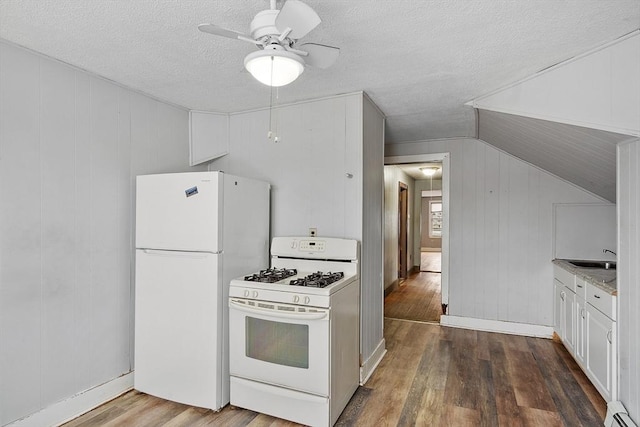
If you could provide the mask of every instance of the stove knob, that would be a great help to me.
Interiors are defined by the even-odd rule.
[[[310,296],[309,298],[308,296],[304,298],[304,302],[305,304],[309,304],[310,302]]]
[[[257,291],[253,291],[252,293],[252,297],[255,298],[259,297],[258,296],[258,292]]]
[[[301,298],[297,295],[294,295],[293,297],[293,301],[294,303],[298,303],[300,299]]]
[[[244,293],[244,297],[249,297],[250,293],[249,290],[245,290]]]

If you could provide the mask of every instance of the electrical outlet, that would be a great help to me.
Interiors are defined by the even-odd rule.
[[[309,228],[309,236],[312,237],[316,237],[317,235],[317,228],[313,227],[311,228]]]

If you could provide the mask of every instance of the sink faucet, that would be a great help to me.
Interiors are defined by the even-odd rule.
[[[607,252],[613,254],[615,256],[616,256],[618,255],[614,252],[608,249],[603,249],[603,253],[605,253],[606,255]]]

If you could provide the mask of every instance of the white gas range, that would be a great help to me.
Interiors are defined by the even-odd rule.
[[[358,242],[353,240],[329,238],[281,237],[273,239],[271,250],[271,268],[231,281],[229,294],[230,320],[230,344],[231,404],[308,425],[327,426],[333,425],[357,388],[359,379],[359,256]]]

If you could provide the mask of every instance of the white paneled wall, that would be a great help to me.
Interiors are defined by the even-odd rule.
[[[357,98],[339,97],[315,102],[308,102],[276,108],[272,113],[272,127],[269,126],[269,110],[263,110],[230,115],[230,154],[211,162],[211,170],[218,170],[264,180],[272,184],[271,232],[273,236],[298,235],[307,235],[310,227],[316,227],[320,236],[334,236],[361,239],[361,217],[362,159],[358,152],[353,153],[346,142],[356,135],[361,142],[362,128],[353,126],[345,117],[360,117],[361,105]],[[275,142],[267,137],[270,128],[281,142]],[[352,173],[354,178],[348,179],[346,173]],[[347,204],[354,207],[350,210],[344,209]]]
[[[618,145],[618,228],[619,232],[617,281],[618,287],[618,312],[619,397],[636,423],[640,422],[640,233],[640,139],[634,142]]]
[[[408,211],[412,216],[414,212],[414,196],[415,180],[402,171],[398,166],[384,166],[384,245],[385,249],[384,254],[384,288],[391,286],[398,277],[398,268],[399,262],[398,255],[399,233],[399,183],[407,184],[408,190]],[[407,225],[408,229],[407,245],[408,255],[408,269],[414,264],[413,238],[413,222],[410,217]]]
[[[450,153],[450,239],[449,314],[455,316],[552,326],[553,279],[552,274],[552,220],[554,203],[603,203],[601,199],[550,174],[534,167],[479,140],[471,139],[451,139],[385,145],[385,156],[396,156],[441,153]]]
[[[476,108],[535,118],[636,136],[640,135],[640,104],[637,97],[640,90],[640,31],[637,30],[606,45],[553,66],[510,86],[469,102]]]
[[[361,242],[361,267],[362,277],[361,300],[361,348],[364,359],[368,358],[382,339],[382,185],[384,121],[382,115],[363,93],[357,93],[275,107],[272,111],[262,110],[231,114],[229,154],[212,162],[209,168],[259,179],[271,182],[271,236],[308,235],[310,226],[316,228],[319,236],[325,236],[356,239]],[[268,138],[268,130],[273,131],[279,142]]]
[[[318,235],[358,239],[362,238],[362,97],[358,94],[307,102],[275,108],[272,114],[272,128],[281,141],[275,142],[267,137],[269,126],[269,110],[262,110],[230,115],[230,153],[226,156],[213,161],[209,168],[268,181],[272,186],[271,236],[308,235],[310,226],[317,228]]]
[[[133,346],[133,243],[134,175],[141,173],[188,170],[188,112],[153,100],[71,67],[11,45],[0,43],[0,426],[25,416],[131,371]]]
[[[384,116],[365,94],[362,105],[363,146],[362,150],[363,164],[362,219],[361,288],[361,326],[360,341],[361,353],[365,366],[362,371],[361,381],[371,374],[378,360],[376,352],[384,349],[383,328],[383,269],[382,265],[383,255],[383,219],[384,197],[383,190],[384,174],[383,169],[384,147]]]

